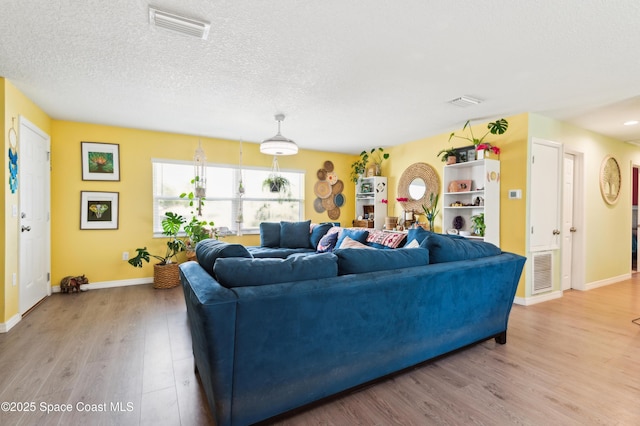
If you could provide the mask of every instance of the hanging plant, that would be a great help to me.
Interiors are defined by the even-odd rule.
[[[276,193],[281,192],[285,193],[289,191],[290,183],[288,179],[280,175],[275,175],[273,174],[263,181],[263,189],[269,189],[270,192]]]

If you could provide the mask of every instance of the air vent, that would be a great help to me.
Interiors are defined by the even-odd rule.
[[[149,7],[149,20],[152,25],[172,31],[206,40],[208,36],[210,28],[210,23],[185,17],[172,13]]]
[[[532,265],[533,273],[533,285],[532,294],[542,293],[552,289],[552,281],[553,271],[552,264],[553,257],[551,252],[540,252],[533,255]]]
[[[467,96],[462,96],[457,98],[450,101],[448,102],[456,106],[465,107],[480,104],[482,101],[478,99]]]

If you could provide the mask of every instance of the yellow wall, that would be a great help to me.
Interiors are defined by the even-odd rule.
[[[500,148],[501,176],[500,245],[503,250],[523,255],[526,254],[525,238],[526,216],[527,153],[528,127],[528,114],[522,114],[506,118],[510,126],[504,135],[488,135],[485,140]],[[388,176],[389,188],[389,215],[400,215],[402,211],[400,204],[395,202],[398,182],[405,169],[416,162],[422,162],[432,165],[437,172],[442,186],[442,180],[444,163],[436,156],[441,149],[450,147],[457,148],[470,145],[472,143],[455,137],[449,142],[449,133],[442,134],[406,143],[386,149],[390,154],[390,159],[383,164],[383,174]],[[487,122],[472,125],[472,132],[477,136],[483,135],[487,130]],[[508,189],[522,189],[523,197],[519,200],[508,200]],[[440,213],[435,222],[435,227],[438,232],[443,229],[442,218],[442,203],[439,207]],[[520,283],[518,291],[524,295],[524,276]],[[461,130],[463,122],[455,134],[467,134],[468,130],[463,133]]]
[[[12,206],[19,206],[18,192],[12,194],[9,188],[8,159],[7,152],[9,148],[8,133],[15,117],[14,127],[18,133],[18,154],[20,150],[18,116],[24,117],[48,134],[50,134],[51,120],[42,110],[19,91],[6,79],[0,77],[0,99],[2,99],[3,117],[2,125],[3,155],[2,167],[0,173],[3,182],[0,195],[4,201],[4,207],[0,215],[0,221],[3,225],[0,229],[0,240],[4,249],[4,255],[0,264],[0,273],[3,278],[3,283],[0,295],[0,319],[5,322],[17,314],[19,309],[18,304],[18,287],[12,285],[12,273],[18,273],[19,268],[18,259],[18,240],[19,234],[18,229],[19,225],[18,218],[12,216]]]
[[[150,252],[163,252],[166,240],[152,237],[152,181],[151,158],[160,158],[192,161],[194,151],[198,144],[198,137],[176,134],[64,121],[54,121],[52,127],[52,285],[57,285],[62,277],[69,275],[86,274],[91,283],[149,277],[153,274],[151,265],[146,264],[142,269],[134,268],[122,259],[122,252],[127,251],[133,256],[136,247],[148,246]],[[354,214],[354,190],[348,179],[351,163],[356,156],[307,150],[301,150],[296,156],[279,157],[280,169],[306,170],[305,185],[305,218],[317,222],[329,221],[327,213],[318,214],[313,207],[316,173],[326,160],[331,160],[339,177],[345,181],[345,197],[347,201],[338,220],[344,225],[350,225]],[[120,145],[120,166],[121,180],[117,182],[81,181],[80,145],[82,141],[115,143]],[[119,230],[80,230],[80,193],[82,191],[119,191]],[[239,160],[239,142],[219,139],[203,138],[202,145],[211,163],[237,165]],[[259,153],[259,144],[244,142],[243,147],[243,165],[271,167],[272,157]],[[225,241],[242,243],[248,245],[259,245],[259,235],[226,237]]]

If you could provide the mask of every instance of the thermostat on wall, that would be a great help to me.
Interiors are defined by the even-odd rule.
[[[511,199],[521,199],[522,197],[522,193],[521,189],[517,189],[515,190],[509,190],[508,193],[508,198]]]

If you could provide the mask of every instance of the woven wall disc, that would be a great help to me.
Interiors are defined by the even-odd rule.
[[[314,210],[318,213],[323,213],[325,210],[324,206],[322,204],[322,200],[324,200],[320,198],[316,198],[314,201]]]
[[[326,181],[322,180],[315,183],[314,190],[315,195],[321,198],[327,198],[332,195],[331,185]]]
[[[328,160],[326,162],[325,160],[323,167],[326,171],[331,172],[334,170],[334,166],[332,162]]]
[[[344,188],[344,184],[342,180],[338,179],[332,187],[332,193],[335,194],[333,195],[342,193],[342,192]]]
[[[327,175],[327,171],[324,169],[318,169],[317,174],[318,181],[319,180],[325,180]]]
[[[332,220],[337,220],[340,216],[340,208],[338,207],[336,207],[328,211],[328,217]]]
[[[336,207],[336,205],[334,201],[334,197],[332,196],[331,196],[330,197],[322,199],[322,206],[328,211]]]

